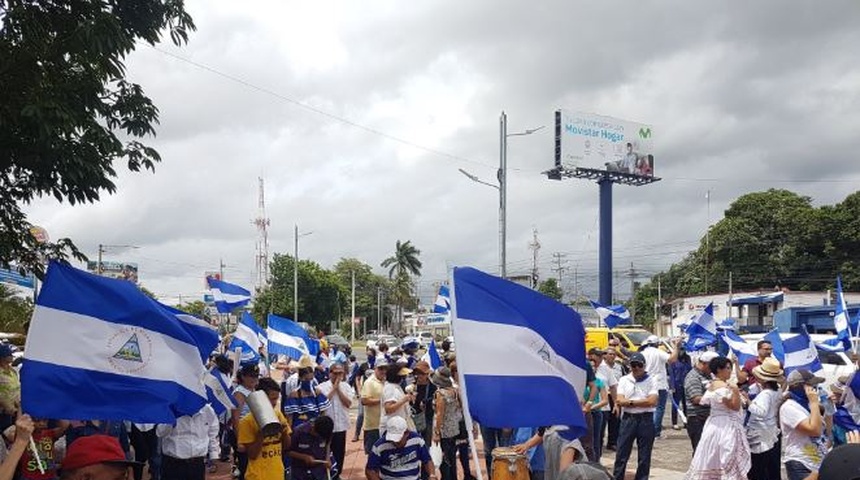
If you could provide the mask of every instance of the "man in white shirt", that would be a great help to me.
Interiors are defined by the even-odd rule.
[[[329,380],[319,385],[320,392],[328,397],[332,406],[323,412],[333,419],[334,426],[331,441],[331,451],[338,465],[342,467],[344,463],[346,443],[346,434],[349,427],[349,411],[352,399],[355,395],[355,391],[346,381],[344,364],[334,362],[329,369]]]
[[[625,478],[626,467],[631,453],[634,439],[637,445],[638,462],[635,480],[645,480],[649,477],[652,449],[655,436],[653,419],[658,397],[658,389],[653,377],[645,371],[645,358],[643,354],[637,352],[630,356],[629,364],[631,369],[631,373],[621,378],[618,383],[616,409],[621,411],[621,420],[613,475],[616,480],[621,480]]]
[[[677,361],[679,350],[678,346],[680,339],[673,340],[673,351],[671,355],[658,347],[659,339],[656,335],[652,335],[647,338],[643,344],[645,347],[641,352],[645,359],[645,371],[652,377],[658,389],[659,393],[653,420],[654,424],[655,437],[661,437],[662,431],[662,426],[669,389],[667,374],[667,364]]]
[[[156,433],[162,442],[162,480],[205,480],[207,454],[210,459],[218,458],[220,447],[218,441],[219,422],[215,413],[211,406],[207,404],[202,409],[192,416],[183,416],[178,418],[175,426],[162,424],[156,425]]]

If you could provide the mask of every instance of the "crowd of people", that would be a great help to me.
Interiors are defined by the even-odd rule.
[[[0,442],[0,479],[48,480],[58,478],[125,479],[130,466],[134,479],[203,480],[219,461],[232,464],[233,476],[241,480],[328,480],[340,478],[345,466],[347,442],[362,442],[364,475],[373,480],[475,479],[469,437],[482,437],[485,468],[491,475],[498,456],[522,458],[531,480],[624,479],[635,445],[637,456],[635,479],[649,479],[654,443],[668,436],[662,430],[667,407],[671,410],[672,429],[686,429],[694,452],[685,479],[780,479],[784,473],[788,479],[860,479],[860,435],[836,420],[848,378],[822,390],[823,379],[806,370],[795,370],[786,376],[768,341],[758,342],[758,355],[742,364],[711,351],[687,353],[678,339],[668,346],[652,335],[637,350],[627,350],[613,337],[607,349],[593,348],[587,352],[586,385],[580,401],[586,433],[573,439],[566,426],[503,427],[468,424],[458,382],[456,354],[448,341],[441,343],[440,364],[433,368],[414,338],[406,338],[400,346],[380,344],[362,362],[323,342],[318,357],[265,358],[235,366],[228,352],[212,355],[210,369],[230,386],[236,407],[218,415],[210,404],[193,415],[180,417],[173,425],[94,420],[33,419],[20,413],[20,383],[7,346],[0,344],[0,429],[6,441]],[[266,398],[281,427],[259,426],[250,404]],[[612,472],[599,463],[606,450],[616,452]],[[350,409],[358,411],[354,425],[351,421]]]

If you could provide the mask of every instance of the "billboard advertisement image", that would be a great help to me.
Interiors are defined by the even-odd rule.
[[[99,274],[102,276],[130,281],[136,284],[138,283],[138,264],[132,263],[109,261],[101,261],[101,272],[99,272],[99,266],[97,261],[87,261],[87,270],[92,273]]]
[[[555,161],[556,167],[598,169],[650,177],[654,175],[653,128],[649,125],[594,114],[561,110],[555,111],[556,143]]]

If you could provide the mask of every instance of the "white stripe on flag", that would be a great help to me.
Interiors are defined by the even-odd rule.
[[[189,368],[176,368],[191,362],[199,362],[200,356],[197,347],[160,333],[138,327],[108,322],[97,318],[43,306],[36,304],[28,338],[39,338],[40,342],[28,342],[25,351],[26,359],[67,367],[135,377],[144,379],[174,382],[204,397],[206,393],[201,380],[206,373],[204,366],[200,363],[199,376],[194,376]],[[117,358],[119,352],[135,335],[140,352],[140,361]],[[70,342],[68,336],[57,334],[70,328],[85,334],[75,335],[75,341]]]
[[[308,353],[308,349],[306,344],[303,339],[300,339],[276,330],[270,328],[267,329],[268,341],[277,344],[297,349],[305,353]]]
[[[216,301],[222,301],[230,304],[245,301],[250,299],[250,296],[246,295],[224,293],[219,289],[215,288],[211,290],[213,297]]]
[[[462,339],[480,339],[468,342],[469,348],[457,352],[458,358],[462,358],[462,365],[468,366],[468,371],[462,370],[463,375],[530,376],[554,376],[562,378],[576,388],[581,389],[586,377],[585,371],[557,354],[541,336],[534,331],[524,327],[458,318],[456,322],[456,336]],[[505,339],[504,343],[492,339]]]

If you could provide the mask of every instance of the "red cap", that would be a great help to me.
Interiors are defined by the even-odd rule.
[[[137,464],[139,462],[128,461],[123,451],[117,438],[106,435],[91,435],[76,439],[72,444],[67,447],[67,451],[62,464],[63,470],[72,470],[100,463],[115,463],[129,465]]]

